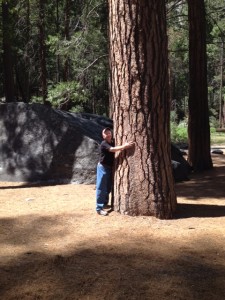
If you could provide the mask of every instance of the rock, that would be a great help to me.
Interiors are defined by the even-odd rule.
[[[191,167],[188,162],[187,162],[183,156],[184,155],[183,151],[180,151],[180,150],[177,146],[172,143],[171,144],[171,156],[173,172],[174,178],[176,182],[185,181],[185,180],[189,180],[189,175],[191,171]]]
[[[188,172],[187,174],[186,170],[182,165],[182,164],[176,161],[172,160],[172,164],[173,174],[175,182],[178,182],[185,181],[189,180],[188,176]]]
[[[211,150],[211,153],[216,154],[218,154],[223,155],[223,151],[219,149],[215,149]]]
[[[179,142],[181,143],[176,143],[176,146],[181,150],[188,150],[188,144],[187,143],[183,143]]]
[[[0,181],[20,181],[31,182],[38,181],[82,183],[91,184],[95,183],[96,173],[96,167],[98,159],[98,146],[102,139],[101,133],[103,128],[108,127],[113,128],[113,122],[108,118],[92,114],[84,113],[78,114],[62,111],[40,104],[10,103],[6,104],[0,104]],[[190,172],[190,167],[180,150],[173,143],[171,146],[172,162],[174,177],[176,181],[187,180]]]
[[[90,116],[87,114],[74,114],[61,111],[39,104],[11,103],[0,105],[0,181],[53,181],[83,183],[95,183],[95,172],[98,159],[98,144],[101,140],[101,131],[106,126],[112,127],[112,120],[94,115]]]

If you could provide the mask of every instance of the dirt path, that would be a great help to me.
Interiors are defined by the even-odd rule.
[[[166,221],[148,217],[135,217],[123,216],[113,212],[107,217],[98,216],[94,211],[95,193],[95,186],[73,185],[37,186],[14,183],[0,183],[0,294],[0,299],[50,299],[54,300],[75,299],[150,299],[221,300],[225,298],[225,155],[213,155],[215,169],[203,174],[193,176],[191,180],[176,185],[179,205],[175,219]]]

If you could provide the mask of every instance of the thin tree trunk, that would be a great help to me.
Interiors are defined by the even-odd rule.
[[[12,47],[11,42],[11,36],[12,32],[13,32],[11,27],[10,20],[9,5],[7,1],[3,1],[2,4],[2,24],[3,46],[3,57],[4,79],[4,90],[5,94],[6,102],[14,102],[15,100],[15,89],[13,61]]]
[[[132,139],[136,144],[134,149],[122,152],[116,157],[114,190],[115,198],[115,210],[127,215],[152,215],[164,219],[171,218],[176,206],[176,198],[171,164],[170,149],[170,140],[169,117],[170,108],[169,97],[167,40],[165,6],[165,0],[109,0],[110,57],[112,109],[114,124],[114,132],[116,144],[121,144]]]
[[[222,40],[221,47],[220,64],[220,85],[219,106],[219,126],[220,128],[224,128],[225,122],[224,108],[223,93],[223,64],[224,48],[224,44]]]
[[[47,78],[46,59],[46,54],[45,35],[45,24],[44,26],[45,18],[45,9],[44,0],[39,0],[39,49],[40,69],[40,74],[42,93],[43,103],[46,104],[47,94]]]
[[[65,38],[66,40],[70,40],[70,14],[71,4],[71,0],[66,0],[65,9]],[[67,56],[65,61],[64,68],[64,76],[63,80],[66,81],[70,80],[69,79],[69,59]]]
[[[189,119],[188,123],[189,143],[189,151],[188,160],[195,171],[206,170],[212,168],[212,162],[210,152],[210,136],[209,117],[208,102],[207,79],[207,69],[206,46],[205,8],[203,0],[188,0],[189,33],[189,68],[190,80],[189,103]]]
[[[26,82],[25,87],[26,85],[26,90],[25,94],[26,94],[25,102],[27,102],[28,103],[30,99],[30,70],[31,66],[30,57],[30,32],[31,28],[30,19],[30,0],[27,0],[26,3],[26,39],[27,43],[26,48],[26,56],[25,60],[26,70]]]
[[[59,26],[60,22],[59,21],[59,0],[56,0],[56,32],[59,39],[59,32],[60,34]],[[60,80],[60,59],[58,53],[56,56],[56,82],[58,83]]]

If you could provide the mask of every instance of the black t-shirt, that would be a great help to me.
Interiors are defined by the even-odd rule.
[[[109,151],[109,149],[115,145],[114,141],[113,141],[110,143],[104,140],[100,145],[100,157],[99,162],[104,165],[111,166],[113,166],[114,157],[114,153]]]

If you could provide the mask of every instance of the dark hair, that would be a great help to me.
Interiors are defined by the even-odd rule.
[[[102,130],[102,134],[103,134],[107,131],[111,131],[112,130],[108,127],[107,127]]]

